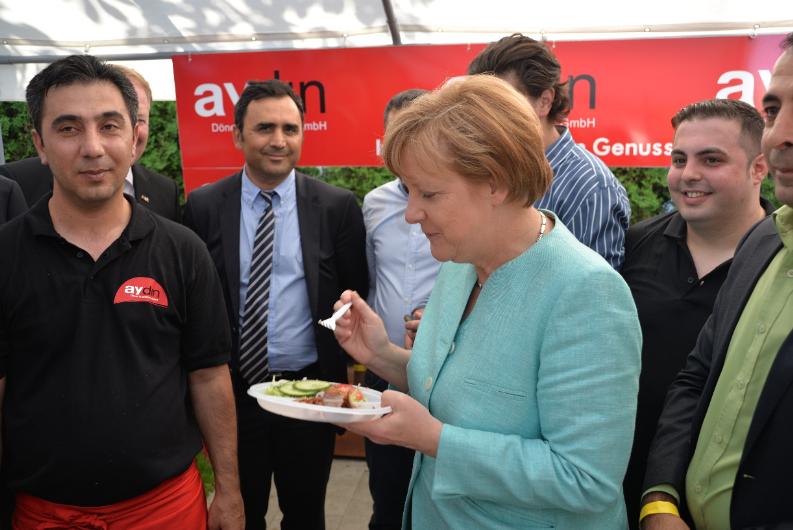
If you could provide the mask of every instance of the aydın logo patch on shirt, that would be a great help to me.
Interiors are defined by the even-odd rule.
[[[147,277],[134,277],[123,283],[119,288],[114,299],[114,304],[129,302],[144,302],[163,307],[168,307],[168,298],[163,288],[158,282],[151,278]]]

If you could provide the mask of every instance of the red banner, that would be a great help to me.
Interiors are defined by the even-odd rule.
[[[300,164],[306,166],[380,166],[378,152],[382,134],[383,109],[392,95],[407,88],[435,88],[447,78],[466,73],[467,65],[485,45],[438,45],[285,51],[177,56],[173,58],[178,120],[186,191],[239,170],[244,160],[232,143],[233,108],[247,81],[278,78],[291,84],[305,101],[304,145]],[[568,120],[574,139],[602,158],[610,166],[667,166],[672,138],[671,117],[683,105],[712,97],[729,97],[759,104],[770,77],[770,71],[780,51],[781,36],[563,42],[550,45],[563,66],[563,79],[568,79],[574,107]]]

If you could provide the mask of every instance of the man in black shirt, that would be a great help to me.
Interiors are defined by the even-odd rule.
[[[640,496],[647,455],[668,387],[682,367],[712,309],[717,294],[727,275],[736,246],[749,229],[772,211],[770,204],[760,198],[760,185],[768,169],[760,150],[764,121],[756,109],[738,100],[708,100],[686,106],[673,117],[672,122],[675,132],[668,186],[677,211],[646,220],[629,228],[626,239],[626,259],[621,273],[632,290],[644,336],[635,440],[624,487],[629,520],[632,528],[638,528]]]
[[[10,489],[15,493],[14,528],[130,527],[175,530],[185,528],[242,528],[244,519],[236,464],[236,421],[228,366],[230,338],[219,279],[204,244],[189,230],[150,212],[123,194],[124,180],[135,156],[137,99],[130,81],[116,69],[90,56],[73,56],[56,61],[31,80],[26,93],[33,123],[33,140],[41,159],[51,167],[54,178],[52,195],[38,201],[31,210],[0,228],[0,399],[2,406],[3,462]],[[216,493],[208,514],[194,459],[203,440],[215,469]]]

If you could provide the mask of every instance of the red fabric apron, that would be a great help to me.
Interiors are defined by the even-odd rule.
[[[22,493],[16,495],[16,505],[13,517],[13,530],[123,530],[127,529],[144,530],[205,530],[207,519],[206,501],[200,476],[194,462],[185,472],[164,482],[150,491],[131,499],[110,505],[94,507],[81,507],[54,503]]]

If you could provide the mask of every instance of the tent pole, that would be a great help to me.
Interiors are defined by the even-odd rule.
[[[397,20],[394,14],[391,0],[382,0],[382,2],[391,36],[393,45],[401,45],[402,43]]]

